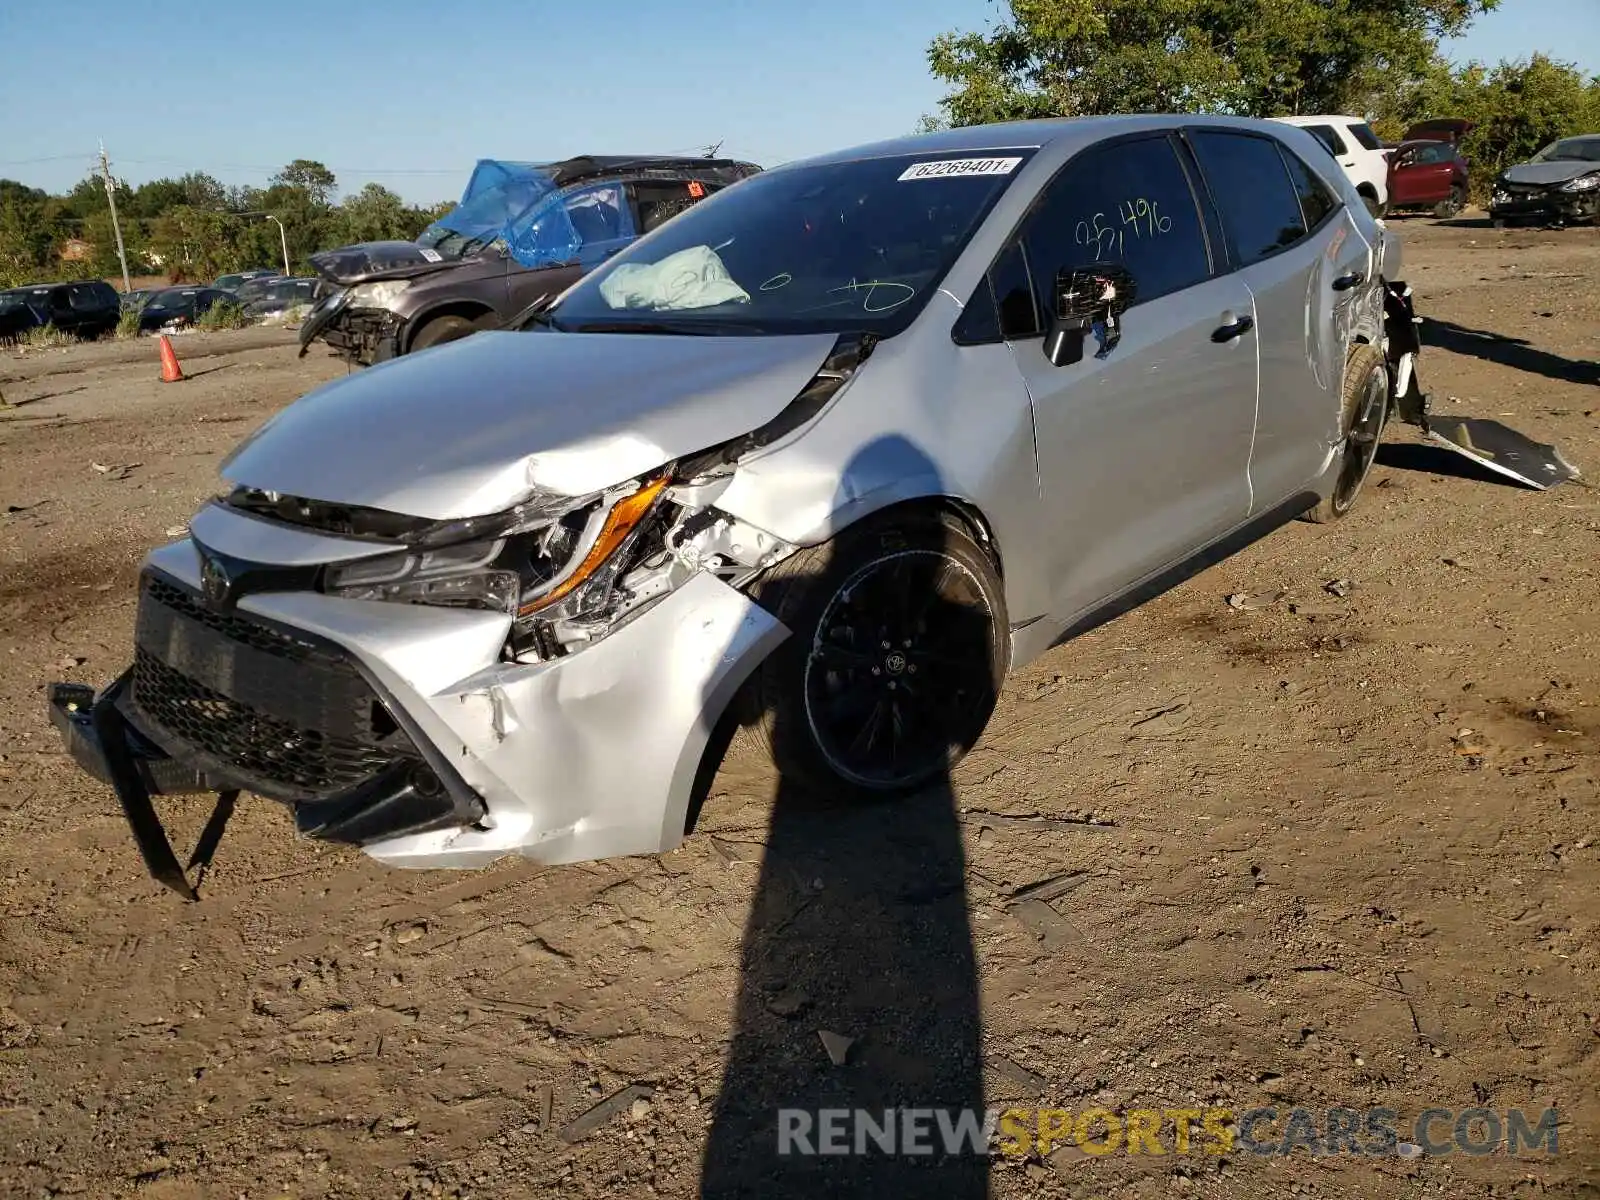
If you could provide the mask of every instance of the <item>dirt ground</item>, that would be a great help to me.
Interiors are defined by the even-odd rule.
[[[981,1080],[981,1103],[1072,1109],[1392,1107],[1406,1123],[1426,1108],[1560,1111],[1558,1154],[1409,1156],[1085,1155],[994,1161],[987,1186],[995,1196],[1573,1196],[1600,1191],[1600,506],[1587,482],[1539,493],[1500,483],[1394,425],[1355,517],[1329,528],[1294,522],[1141,607],[1061,647],[1012,678],[983,745],[955,771],[954,794],[885,813],[774,815],[775,780],[741,747],[723,767],[692,838],[670,855],[551,869],[510,862],[475,873],[405,873],[294,836],[281,807],[246,797],[192,906],[147,879],[112,794],[71,767],[43,713],[47,680],[110,681],[129,657],[136,565],[214,490],[217,459],[265,416],[344,368],[319,355],[297,360],[288,334],[253,332],[182,339],[187,384],[162,386],[153,346],[94,346],[0,358],[0,584],[0,1194],[8,1196],[299,1197],[694,1195],[708,1154],[738,1175],[737,1110],[781,1100],[763,1078],[813,1081],[789,1101],[808,1108],[864,1079],[889,1080],[911,1106],[953,1067]],[[1497,231],[1471,221],[1401,221],[1429,342],[1421,376],[1440,410],[1503,419],[1600,475],[1600,230]],[[941,1041],[942,997],[965,970],[975,1007],[963,1048]],[[162,802],[177,843],[192,846],[210,809],[197,798]],[[871,1167],[833,1162],[811,1194],[844,1195]],[[819,1030],[855,1039],[843,1066],[830,1064]],[[635,1084],[609,1114],[569,1127],[603,1100]]]

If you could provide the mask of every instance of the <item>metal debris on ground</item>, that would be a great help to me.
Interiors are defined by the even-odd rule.
[[[1009,910],[1048,952],[1086,941],[1080,931],[1048,904],[1038,899],[1025,899],[1011,905]]]
[[[1353,584],[1349,579],[1341,578],[1332,580],[1324,585],[1324,591],[1341,598],[1348,596],[1353,590]]]
[[[1239,592],[1228,595],[1225,600],[1229,607],[1237,611],[1255,611],[1269,608],[1282,600],[1288,594],[1282,590],[1274,592],[1261,592],[1251,593]]]
[[[842,1066],[846,1064],[850,1050],[856,1039],[830,1031],[818,1030],[819,1039],[833,1066]]]
[[[1430,420],[1425,436],[1427,440],[1467,457],[1489,469],[1540,491],[1580,477],[1578,469],[1566,461],[1555,445],[1537,442],[1493,419],[1452,417]]]
[[[647,1085],[632,1084],[612,1094],[575,1119],[560,1131],[559,1136],[562,1141],[571,1144],[576,1143],[594,1132],[624,1110],[630,1110],[637,1100],[650,1098],[654,1090]]]

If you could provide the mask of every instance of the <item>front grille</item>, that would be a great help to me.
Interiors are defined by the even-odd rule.
[[[147,576],[141,598],[130,701],[136,717],[158,734],[170,755],[228,776],[262,795],[289,802],[329,798],[362,784],[397,759],[418,759],[416,750],[352,661],[337,649],[266,624],[242,613],[212,611],[194,594],[155,576]]]

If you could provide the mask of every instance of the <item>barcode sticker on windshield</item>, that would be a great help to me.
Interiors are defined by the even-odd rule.
[[[898,181],[973,176],[1009,175],[1023,160],[1019,157],[1001,157],[997,158],[973,158],[913,163],[898,177]]]
[[[420,254],[428,262],[436,263],[442,261],[442,255],[438,252],[429,248],[420,248]]]

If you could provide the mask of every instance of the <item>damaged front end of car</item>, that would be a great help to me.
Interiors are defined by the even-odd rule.
[[[833,401],[871,350],[871,338],[843,337],[809,382],[766,424],[585,495],[533,487],[509,510],[465,519],[426,518],[236,485],[197,512],[184,539],[151,552],[141,573],[134,660],[125,673],[98,694],[80,684],[51,687],[49,710],[76,762],[115,790],[151,876],[192,900],[194,889],[156,813],[153,797],[214,791],[224,815],[242,790],[285,804],[303,836],[356,845],[385,864],[415,867],[479,867],[511,853],[552,864],[668,850],[684,837],[694,784],[713,731],[745,680],[789,631],[747,594],[751,582],[797,548],[717,508],[743,456],[791,432]]]

